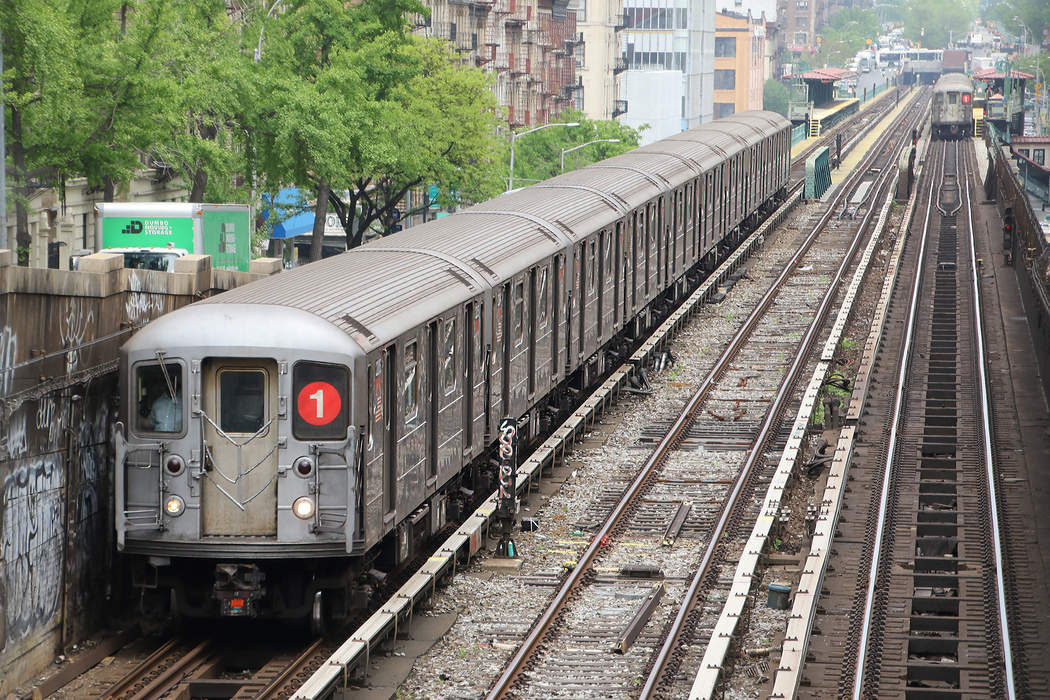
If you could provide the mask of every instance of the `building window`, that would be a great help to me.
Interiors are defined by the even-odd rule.
[[[795,32],[795,38],[794,42],[796,46],[804,46],[808,44],[808,33],[803,31]]]
[[[577,22],[586,22],[586,0],[568,0],[568,4],[567,9],[570,11],[576,11]]]
[[[730,69],[724,70],[716,69],[714,72],[714,89],[735,89],[735,70]]]
[[[796,5],[797,9],[804,10],[808,9],[808,0],[797,0]]]
[[[735,113],[735,105],[732,103],[714,103],[714,109],[715,113],[714,115],[716,119],[727,117]]]
[[[1032,153],[1034,162],[1040,165],[1044,165],[1045,149],[1034,149]]]
[[[715,42],[715,57],[736,57],[736,37],[716,37]]]

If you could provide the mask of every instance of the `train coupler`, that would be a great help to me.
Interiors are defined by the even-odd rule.
[[[213,598],[218,601],[221,615],[225,617],[256,617],[260,611],[260,604],[266,594],[264,583],[267,576],[254,564],[221,563],[216,565],[213,589]]]

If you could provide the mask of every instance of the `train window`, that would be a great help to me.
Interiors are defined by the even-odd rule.
[[[293,395],[295,399],[295,410],[293,416],[293,435],[298,439],[315,439],[330,440],[345,439],[349,420],[349,386],[347,369],[340,365],[310,362],[297,362],[293,369]],[[381,420],[383,413],[383,401],[381,371],[381,363],[377,361],[379,374],[372,374],[373,391],[371,411],[377,425]]]
[[[950,92],[948,95],[948,103],[952,105],[957,104],[958,98],[958,93],[954,92]]]
[[[266,412],[266,374],[260,370],[221,370],[218,377],[219,385],[219,424],[222,431],[228,433],[253,434],[261,430],[265,424]]]
[[[520,346],[524,338],[524,287],[523,282],[519,282],[515,287],[513,306],[513,313],[514,343],[515,347]]]
[[[411,341],[405,345],[404,372],[404,385],[402,403],[404,407],[404,417],[406,425],[418,418],[418,378],[417,374],[418,356],[416,341]]]
[[[169,360],[162,364],[150,364],[138,366],[135,371],[136,410],[135,417],[135,427],[138,432],[155,433],[181,433],[183,429],[183,417],[182,364]]]
[[[443,388],[446,395],[456,390],[455,358],[456,330],[456,321],[454,317],[446,321],[444,327],[444,349],[443,372]]]
[[[549,314],[548,307],[548,267],[540,268],[539,295],[538,308],[537,310],[538,324],[540,328],[546,328],[548,321]]]
[[[590,246],[590,254],[587,272],[587,285],[589,290],[592,294],[592,300],[595,289],[597,276],[596,242],[592,240]]]

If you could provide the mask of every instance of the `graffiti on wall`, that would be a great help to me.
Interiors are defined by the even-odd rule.
[[[83,386],[75,400],[69,390],[55,392],[35,401],[27,401],[13,411],[6,422],[6,442],[0,443],[0,652],[15,653],[35,636],[50,630],[63,619],[63,585],[69,594],[65,607],[71,630],[87,629],[101,617],[105,592],[108,531],[106,518],[109,475],[108,434],[110,419],[110,398],[116,381],[112,377]]]
[[[73,372],[79,367],[81,356],[81,347],[86,340],[90,340],[88,330],[94,326],[94,311],[84,299],[78,298],[68,298],[64,301],[60,324],[60,335],[63,347],[67,348],[66,357],[66,375]]]
[[[0,580],[0,596],[5,602],[2,626],[4,646],[24,638],[35,628],[48,624],[56,614],[61,598],[63,528],[64,518],[63,495],[63,471],[56,455],[18,460],[14,469],[4,480],[0,497],[0,547],[4,564],[3,576]]]
[[[149,320],[164,313],[164,302],[162,296],[143,291],[143,283],[137,273],[131,272],[128,279],[129,291],[125,304],[125,311],[129,322],[136,324]]]

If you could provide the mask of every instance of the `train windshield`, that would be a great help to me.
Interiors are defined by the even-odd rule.
[[[181,433],[183,428],[183,416],[182,369],[179,363],[167,360],[163,366],[159,364],[141,365],[135,371],[136,408],[135,423],[138,432],[157,433]]]

